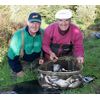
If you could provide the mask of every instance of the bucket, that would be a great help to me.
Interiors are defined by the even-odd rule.
[[[45,80],[44,76],[45,78],[45,76],[54,77],[59,77],[59,79],[61,79],[65,80],[70,77],[73,76],[77,76],[81,74],[83,69],[83,65],[78,63],[76,59],[77,58],[72,57],[68,57],[64,56],[63,57],[59,57],[58,61],[54,63],[53,61],[49,61],[39,66],[38,70],[39,78],[39,82],[41,86],[45,86],[42,84],[44,84],[48,86],[49,85],[51,84],[49,84],[47,85],[46,83]],[[60,65],[61,69],[65,69],[64,70],[54,71],[53,69],[53,65],[55,64],[58,65],[56,64]]]

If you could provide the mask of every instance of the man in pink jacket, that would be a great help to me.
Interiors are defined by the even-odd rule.
[[[75,25],[71,23],[71,21],[72,13],[70,9],[63,9],[65,10],[61,10],[56,13],[55,17],[57,20],[57,21],[49,25],[46,29],[44,33],[43,45],[43,49],[45,53],[45,57],[51,59],[49,60],[57,61],[58,57],[66,55],[68,56],[72,56],[76,57],[76,58],[78,62],[79,63],[83,63],[84,61],[84,52],[83,41],[83,37],[82,33],[79,28]]]

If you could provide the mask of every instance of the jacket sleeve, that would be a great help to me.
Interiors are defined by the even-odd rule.
[[[17,32],[15,32],[11,39],[10,44],[10,46],[8,52],[8,56],[12,59],[14,59],[15,56],[19,56],[21,45],[21,32],[20,34],[18,30]]]
[[[73,39],[74,37],[73,42],[74,46],[73,53],[75,57],[80,57],[78,56],[83,57],[84,57],[84,52],[83,39],[83,33],[78,29],[76,29],[75,33]]]

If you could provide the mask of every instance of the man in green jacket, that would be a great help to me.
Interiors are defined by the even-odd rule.
[[[42,37],[43,31],[40,27],[41,23],[41,15],[38,13],[34,12],[30,14],[28,18],[27,25],[27,26],[23,28],[16,31],[11,39],[10,44],[8,51],[8,62],[10,66],[13,71],[14,72],[15,72],[17,76],[22,77],[24,74],[22,67],[22,65],[19,58],[21,57],[21,59],[26,61],[29,62],[33,62],[35,59],[40,58],[42,49],[41,50],[42,46]],[[43,61],[41,58],[39,61],[39,64],[42,64],[43,62]]]

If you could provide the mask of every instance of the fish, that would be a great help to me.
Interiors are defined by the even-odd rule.
[[[62,79],[60,79],[54,82],[54,84],[55,84],[62,88],[65,88],[69,86],[69,83]]]
[[[61,71],[63,72],[67,72],[69,71],[64,68],[62,68]]]
[[[67,88],[70,84],[70,80],[71,82],[72,77],[69,77],[69,78],[65,80],[63,79],[59,79],[56,81],[54,81],[54,85],[55,84],[62,88]]]
[[[40,74],[40,78],[43,78],[44,77],[43,74]]]
[[[53,82],[59,79],[57,78],[59,77],[53,76],[54,77],[49,76],[45,76],[45,78],[44,78],[46,83],[52,86],[56,86],[55,87],[58,85]]]
[[[78,79],[76,79],[76,81],[72,83],[67,87],[71,88],[76,88],[81,85],[82,82]]]
[[[54,64],[53,67],[53,71],[56,72],[60,71],[61,67],[59,64]]]
[[[66,89],[67,88],[75,88],[81,85],[82,81],[78,78],[76,78],[72,76],[68,77],[70,78],[64,79],[59,79],[59,77],[57,76],[50,76],[46,75],[44,78],[46,83],[52,86],[58,87]]]
[[[51,84],[53,83],[51,81],[50,83],[49,77],[51,76],[45,76],[44,78],[46,83]]]
[[[57,81],[59,79],[58,76],[52,76],[50,77],[51,76],[48,77],[51,82]]]

